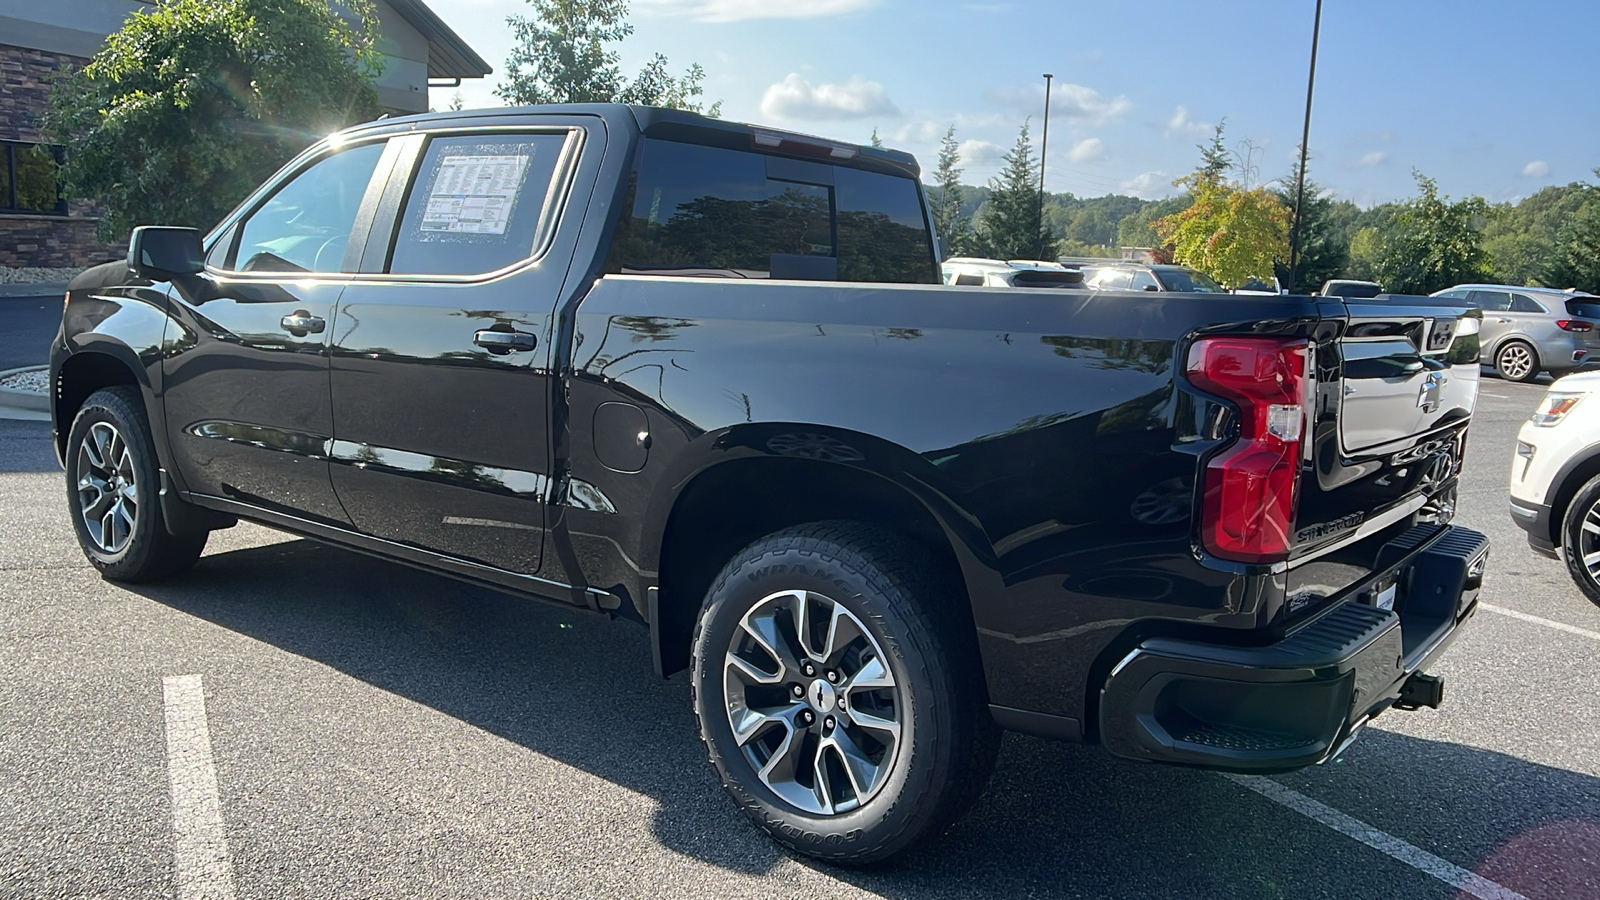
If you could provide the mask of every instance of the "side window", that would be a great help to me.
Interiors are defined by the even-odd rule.
[[[984,284],[984,278],[982,275],[970,273],[957,274],[953,283],[957,285],[972,286],[980,286]]]
[[[1547,312],[1544,308],[1530,297],[1520,294],[1511,294],[1511,300],[1510,311],[1516,312],[1535,313],[1543,313]]]
[[[387,271],[393,274],[442,275],[474,275],[497,271],[533,256],[545,207],[568,134],[564,133],[443,136],[431,139],[414,176],[399,222]]]
[[[1131,281],[1131,274],[1125,270],[1110,269],[1105,271],[1097,277],[1095,288],[1099,290],[1129,290]]]
[[[1142,270],[1132,273],[1130,287],[1131,290],[1139,291],[1148,290],[1159,291],[1160,287],[1153,275],[1147,272]]]
[[[915,180],[835,166],[834,174],[837,203],[838,276],[841,281],[911,283],[935,283],[932,238],[924,215],[922,202]]]
[[[1475,290],[1470,292],[1468,299],[1470,303],[1487,311],[1507,311],[1510,305],[1510,295],[1504,292],[1492,291],[1481,291]]]
[[[358,145],[324,157],[293,177],[242,222],[237,253],[228,256],[236,269],[246,272],[340,272],[357,212],[385,145],[381,142]]]

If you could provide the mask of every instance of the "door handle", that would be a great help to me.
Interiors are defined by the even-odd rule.
[[[1498,317],[1495,321],[1502,324],[1510,324],[1513,320],[1509,318]]]
[[[309,334],[319,334],[323,332],[326,324],[323,318],[317,317],[304,310],[298,310],[291,314],[284,316],[280,321],[281,327],[297,337],[303,337]]]
[[[475,344],[497,354],[503,354],[515,351],[527,351],[535,349],[538,340],[535,335],[523,332],[491,330],[486,329],[476,331],[474,338]]]

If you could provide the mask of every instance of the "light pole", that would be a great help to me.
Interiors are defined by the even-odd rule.
[[[1042,259],[1044,255],[1044,233],[1043,210],[1045,186],[1045,164],[1048,140],[1048,130],[1051,84],[1053,73],[1044,73],[1046,84],[1046,89],[1043,130],[1041,142],[1041,151],[1038,207],[1039,221],[1039,238],[1040,242],[1036,258]]]
[[[1316,61],[1320,28],[1320,14],[1323,0],[1317,0],[1315,10],[1313,37],[1311,49],[1306,102],[1295,197],[1294,219],[1291,236],[1291,253],[1288,288],[1292,293],[1297,287],[1299,245],[1304,196],[1304,186]]]

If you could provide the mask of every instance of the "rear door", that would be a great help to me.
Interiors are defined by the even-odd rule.
[[[331,327],[332,479],[339,499],[356,527],[366,534],[525,576],[540,569],[546,504],[551,493],[550,372],[554,312],[573,256],[577,227],[558,228],[565,208],[582,215],[596,172],[588,165],[583,191],[573,190],[580,160],[598,156],[606,143],[597,118],[540,116],[538,125],[474,127],[468,122],[447,130],[412,136],[384,191],[380,221],[364,251],[360,275],[347,287]]]
[[[1511,312],[1511,296],[1509,292],[1497,290],[1471,290],[1467,298],[1469,304],[1483,310],[1483,322],[1480,340],[1485,362],[1492,364],[1493,354],[1502,341],[1519,330],[1519,317]]]

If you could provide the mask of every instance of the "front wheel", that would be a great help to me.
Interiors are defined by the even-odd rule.
[[[1596,476],[1582,486],[1568,505],[1562,524],[1563,555],[1571,578],[1591,602],[1600,605],[1600,476]]]
[[[1505,380],[1519,382],[1531,382],[1537,379],[1539,372],[1537,353],[1532,346],[1520,341],[1509,341],[1498,350],[1495,357],[1497,373]]]
[[[173,575],[195,564],[205,545],[208,533],[173,535],[166,528],[158,496],[160,488],[155,450],[141,401],[135,387],[113,387],[94,392],[77,412],[68,437],[65,458],[69,510],[80,545],[89,562],[108,579],[129,582],[151,581]]]
[[[823,522],[779,531],[752,544],[727,564],[707,596],[694,641],[693,683],[700,733],[724,785],[745,813],[782,845],[835,864],[865,864],[884,860],[949,826],[982,791],[994,763],[999,736],[988,714],[983,675],[970,626],[958,612],[966,600],[935,575],[939,568],[925,551],[886,532],[857,523]]]

